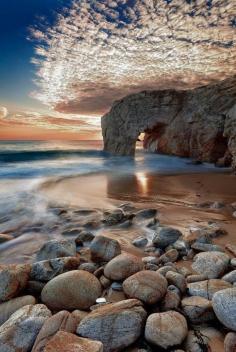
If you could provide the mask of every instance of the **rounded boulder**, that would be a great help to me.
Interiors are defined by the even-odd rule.
[[[144,266],[142,260],[138,257],[134,255],[126,253],[122,254],[121,254],[114,258],[105,266],[104,273],[106,277],[112,280],[117,281],[123,280],[134,274],[139,271],[143,270]]]
[[[80,270],[75,270],[60,275],[48,282],[45,286],[42,291],[41,298],[46,305],[52,309],[58,310],[66,309],[70,310],[75,309],[87,309],[95,303],[97,298],[101,295],[102,291],[101,285],[98,279],[92,274],[86,271]]]
[[[173,346],[180,345],[188,334],[188,329],[187,322],[184,316],[177,312],[173,311],[169,311],[162,313],[155,313],[150,315],[147,320],[145,330],[145,337],[147,341],[155,345],[166,349]]]
[[[133,275],[126,279],[123,283],[123,289],[126,295],[131,298],[135,298],[140,300],[148,304],[153,304],[157,302],[165,295],[167,288],[167,281],[164,276],[154,271],[143,270]]]

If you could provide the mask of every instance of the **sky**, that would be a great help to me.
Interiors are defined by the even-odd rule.
[[[164,89],[168,88],[187,89],[221,80],[236,74],[236,11],[235,0],[70,0],[1,0],[0,5],[0,139],[94,139],[101,138],[100,125],[100,117],[109,110],[114,101],[128,94],[148,89]]]

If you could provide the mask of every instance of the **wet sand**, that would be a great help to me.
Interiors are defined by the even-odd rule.
[[[93,176],[58,179],[57,182],[49,182],[43,186],[43,192],[46,192],[50,200],[63,202],[75,206],[88,207],[103,209],[111,208],[125,202],[131,202],[138,208],[153,207],[158,209],[158,218],[163,225],[170,225],[178,228],[184,233],[188,232],[190,226],[203,225],[209,222],[214,222],[220,225],[228,232],[228,236],[218,238],[216,242],[223,245],[229,243],[236,244],[236,219],[233,215],[232,203],[236,202],[236,176],[230,173],[209,173],[193,174],[171,175],[163,175],[138,173],[135,175],[128,175],[120,176],[111,173]],[[129,241],[135,234],[131,231],[123,231],[122,237],[126,243],[128,235]],[[224,207],[218,209],[214,209],[207,203],[213,203],[216,202],[222,203]]]

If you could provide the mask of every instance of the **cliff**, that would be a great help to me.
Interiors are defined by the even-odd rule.
[[[141,133],[145,132],[144,147],[155,152],[193,158],[203,161],[216,162],[221,165],[232,163],[236,168],[236,77],[233,78],[214,84],[190,90],[181,91],[175,90],[146,91],[136,94],[130,95],[114,103],[111,109],[102,119],[102,130],[104,142],[104,150],[116,155],[134,155],[137,138]]]

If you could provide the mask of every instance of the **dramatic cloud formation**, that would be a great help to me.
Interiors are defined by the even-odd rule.
[[[4,118],[8,115],[8,111],[6,107],[0,106],[0,118]]]
[[[113,100],[132,92],[148,89],[152,89],[173,87],[184,88],[193,87],[217,80],[223,79],[236,73],[236,9],[234,0],[91,0],[78,0],[72,2],[71,6],[58,16],[56,23],[52,28],[42,29],[38,28],[34,30],[34,37],[39,41],[33,61],[37,66],[37,77],[38,91],[34,92],[33,96],[58,111],[63,112],[89,114],[100,114],[110,107]]]

